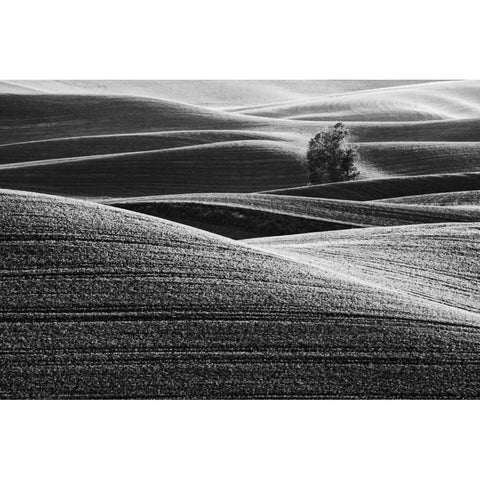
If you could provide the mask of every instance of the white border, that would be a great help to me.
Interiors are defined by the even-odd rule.
[[[228,2],[224,0],[177,0],[173,1],[143,0],[128,1],[85,0],[73,3],[62,0],[16,0],[2,3],[0,78],[7,79],[326,79],[443,79],[480,78],[480,66],[478,60],[478,2],[471,0],[446,1],[442,0],[404,0],[400,2],[388,2],[384,0],[244,0],[240,2]]]
[[[6,479],[68,479],[72,480],[139,479],[227,479],[231,480],[298,479],[351,479],[380,480],[478,478],[477,432],[480,425],[477,402],[415,401],[256,401],[62,401],[52,402],[3,402],[0,407],[0,450],[1,454],[0,475]]]

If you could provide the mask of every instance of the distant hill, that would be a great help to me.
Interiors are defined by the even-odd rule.
[[[276,102],[299,101],[320,96],[377,88],[429,82],[425,80],[65,80],[61,81],[51,80],[13,80],[11,81],[0,81],[0,93],[13,93],[33,92],[53,94],[81,94],[139,96],[148,97],[198,105],[220,107],[235,107]]]

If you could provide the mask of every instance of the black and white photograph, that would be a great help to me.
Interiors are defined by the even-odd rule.
[[[465,0],[449,5],[410,1],[390,6],[378,1],[332,3],[303,0],[273,4],[259,0],[232,5],[217,0],[166,2],[92,2],[75,6],[52,0],[41,3],[22,1],[5,7],[1,31],[0,92],[0,423],[5,431],[0,446],[7,460],[2,478],[30,478],[111,478],[334,478],[472,478],[474,430],[479,428],[480,372],[480,72],[475,51],[477,15]]]
[[[476,398],[480,397],[480,262],[480,80],[420,81],[341,80],[285,81],[35,81],[7,80],[0,82],[0,181],[2,317],[0,396],[8,398]]]

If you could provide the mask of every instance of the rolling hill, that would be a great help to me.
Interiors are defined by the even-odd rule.
[[[173,194],[177,193],[242,191],[248,192],[307,184],[307,178],[304,164],[305,146],[297,134],[241,130],[194,130],[128,134],[83,136],[0,145],[0,185],[5,188],[15,188],[82,197]],[[396,142],[379,143],[359,143],[361,155],[360,167],[363,178],[379,178],[400,175],[406,177],[421,175],[480,171],[480,142]],[[309,191],[317,191],[317,187],[301,187],[292,194],[310,196]],[[185,176],[184,171],[196,170],[196,176]],[[366,188],[366,183],[346,188]],[[319,190],[324,192],[329,188],[323,185]]]
[[[0,165],[14,163],[73,158],[117,153],[142,152],[219,143],[245,141],[263,141],[294,142],[299,138],[295,135],[242,130],[185,130],[183,131],[166,131],[143,133],[95,135],[72,137],[13,143],[0,145]]]
[[[150,87],[159,94],[159,84],[96,82],[9,82],[3,86],[15,89],[14,93],[0,94],[0,187],[31,190],[84,198],[106,196],[114,197],[205,192],[249,192],[303,186],[308,182],[303,164],[309,137],[332,122],[259,117],[228,109],[212,108],[159,98],[125,95],[126,84],[130,85],[132,94],[146,93]],[[400,121],[401,116],[394,122],[350,121],[349,126],[362,154],[361,167],[363,179],[374,179],[388,176],[472,172],[479,170],[480,119],[451,114],[451,118],[431,121]],[[467,101],[475,103],[476,82],[431,82],[366,90],[367,82],[358,81],[350,86],[339,83],[336,88],[360,88],[357,92],[326,94],[322,97],[394,95],[423,90],[431,92],[435,101],[452,92],[452,102]],[[288,82],[279,89],[286,95],[313,95],[319,85]],[[238,97],[244,102],[256,84],[228,85],[224,88],[245,92]],[[195,88],[214,101],[213,84],[198,82]],[[23,92],[23,88],[45,89],[44,93]],[[178,93],[187,92],[187,85],[178,84]],[[15,171],[17,163],[22,163],[20,171]],[[172,93],[173,86],[162,85]],[[222,97],[221,88],[215,95]],[[185,175],[186,170],[196,174]]]
[[[282,140],[238,140],[183,147],[110,154],[92,155],[19,162],[0,165],[0,186],[7,188],[20,188],[45,193],[79,197],[117,197],[177,193],[224,191],[255,191],[271,188],[279,188],[304,183],[308,180],[301,162],[301,152],[293,145]]]
[[[280,253],[303,263],[317,265],[340,272],[372,285],[379,285],[443,304],[480,314],[480,285],[477,280],[480,269],[480,262],[477,255],[480,244],[480,223],[466,224],[441,224],[362,229],[324,233],[318,233],[250,240],[247,243],[275,253]]]
[[[367,201],[407,196],[426,194],[473,190],[480,189],[480,173],[461,173],[457,174],[433,175],[406,176],[402,177],[391,177],[368,180],[363,180],[308,186],[264,192],[263,193],[279,195],[350,200]]]
[[[275,235],[376,226],[389,226],[428,223],[480,221],[480,209],[437,207],[439,206],[396,205],[340,200],[258,194],[233,194],[199,194],[113,199],[103,202],[125,209],[164,218],[197,227],[236,239],[271,235]]]
[[[2,114],[0,121],[1,144],[68,137],[177,130],[245,129],[264,124],[260,121],[240,115],[182,103],[164,100],[138,97],[95,95],[83,95],[1,94],[0,99]]]
[[[463,295],[455,306],[431,296],[381,286],[320,266],[274,254],[183,225],[88,202],[15,191],[0,191],[0,219],[2,225],[0,355],[1,365],[0,396],[4,398],[332,398],[442,398],[479,397],[478,350],[480,342],[479,317]],[[392,228],[387,237],[421,235],[422,241],[413,245],[428,254],[432,245],[453,258],[462,269],[455,278],[459,293],[469,273],[466,268],[478,255],[478,244],[471,225]],[[468,240],[470,248],[462,260],[450,251],[456,237]]]
[[[346,122],[352,134],[351,141],[361,142],[480,142],[480,118],[469,118],[468,119],[452,120],[398,122]],[[304,122],[306,125],[303,130],[296,126],[302,122],[294,121],[290,121],[296,128],[307,133],[313,130],[313,126],[317,125],[317,129],[321,129],[325,123],[317,122]],[[336,121],[342,121],[341,115]]]
[[[394,176],[425,175],[480,171],[480,142],[372,142],[358,144],[359,151],[361,156],[360,168],[364,170],[369,168],[375,171],[377,177],[386,176]]]
[[[480,114],[480,98],[479,91],[480,81],[467,81],[437,82],[381,88],[323,96],[315,100],[310,100],[303,102],[295,101],[291,103],[269,106],[239,109],[243,114],[264,117],[314,121],[330,121],[338,119],[345,121],[379,122],[388,121],[420,121],[425,120],[478,118]]]
[[[419,205],[455,206],[480,208],[480,190],[471,190],[469,191],[458,191],[442,193],[417,195],[413,196],[399,197],[379,201],[386,201],[397,204],[400,203]]]
[[[162,99],[185,103],[222,107],[244,106],[268,102],[285,102],[294,99],[298,101],[321,95],[327,95],[390,86],[425,83],[425,80],[312,80],[308,81],[302,80],[193,80],[100,80],[95,81],[89,80],[29,80],[14,80],[12,81],[0,81],[0,93],[10,93],[39,92],[47,94],[80,94],[137,96]]]

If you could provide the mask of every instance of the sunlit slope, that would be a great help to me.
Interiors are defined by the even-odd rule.
[[[35,91],[51,94],[88,94],[140,96],[163,99],[200,105],[212,105],[226,107],[276,102],[297,101],[329,94],[407,84],[420,83],[426,82],[417,80],[259,80],[77,80],[18,80],[0,82],[0,93]]]
[[[478,281],[480,274],[480,222],[470,224],[444,224],[365,229],[250,240],[249,243],[290,257],[298,261],[334,269],[361,280],[386,287],[440,303],[478,313],[480,312],[480,285]]]
[[[312,121],[340,120],[345,121],[416,121],[442,119],[455,119],[476,118],[480,117],[480,81],[451,81],[447,82],[435,82],[416,85],[410,85],[368,90],[328,96],[302,102],[293,102],[289,104],[277,105],[241,110],[244,114],[257,116]]]
[[[471,190],[469,191],[460,191],[441,193],[420,195],[412,196],[400,197],[382,200],[379,201],[385,201],[389,203],[402,204],[427,205],[462,207],[480,208],[480,190]]]
[[[361,227],[378,226],[388,226],[437,222],[465,222],[480,221],[480,210],[442,207],[407,205],[399,205],[301,197],[254,194],[224,193],[220,194],[198,194],[151,197],[142,197],[130,199],[113,199],[107,202],[118,207],[160,217],[195,226],[233,238],[242,238]]]
[[[382,178],[378,179],[343,182],[309,186],[264,192],[268,194],[322,198],[365,201],[424,194],[461,191],[474,190],[480,189],[480,173],[462,173],[460,174],[426,175]]]
[[[49,159],[30,162],[20,162],[0,165],[0,187],[10,188],[81,197],[116,197],[176,193],[231,191],[248,192],[307,183],[307,175],[302,163],[302,150],[289,142],[268,140],[241,140],[228,142],[216,142],[207,144],[158,150]]]
[[[0,80],[0,94],[34,94],[45,93],[39,86],[33,83],[12,81]]]
[[[480,393],[479,358],[480,335],[478,315],[412,296],[371,286],[328,271],[288,260],[185,226],[103,206],[36,194],[3,191],[0,197],[1,240],[0,341],[0,396],[10,398],[107,398],[192,398],[405,397],[477,397]]]

